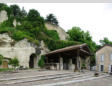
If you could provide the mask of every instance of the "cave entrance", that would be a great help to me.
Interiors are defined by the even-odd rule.
[[[36,64],[36,54],[31,54],[29,62],[29,66],[30,68],[34,68]]]

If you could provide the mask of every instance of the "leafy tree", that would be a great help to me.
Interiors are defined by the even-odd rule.
[[[112,44],[112,41],[111,41],[106,37],[105,36],[103,40],[100,40],[100,42],[102,46],[106,44]]]
[[[20,13],[21,13],[20,9],[18,5],[11,5],[10,7],[11,11],[11,14],[15,17],[21,18],[20,17]]]
[[[70,37],[69,40],[73,40],[82,42],[83,40],[84,42],[84,35],[83,31],[80,31],[82,30],[78,27],[73,27],[72,29],[68,30],[68,32],[66,33],[68,33]]]
[[[40,13],[36,10],[34,9],[32,9],[28,12],[27,19],[32,22],[33,21],[37,21],[38,17],[40,17]]]
[[[6,4],[2,3],[0,3],[0,8],[5,7],[3,6],[8,6]]]
[[[53,14],[49,14],[46,18],[45,21],[55,25],[58,25],[58,21],[54,15]]]
[[[1,54],[0,57],[0,65],[2,65],[3,56]]]
[[[25,18],[27,15],[27,13],[25,9],[24,10],[24,6],[21,11],[21,15],[20,13],[21,17],[21,18]]]
[[[70,37],[69,40],[76,41],[83,43],[86,43],[88,45],[92,52],[93,53],[96,51],[97,47],[96,43],[92,40],[92,38],[87,30],[87,32],[82,31],[79,27],[73,27],[72,29],[68,30],[68,32],[66,33],[68,33]],[[94,54],[91,58],[91,62],[93,66],[95,63],[95,56]]]
[[[18,65],[19,67],[19,60],[15,57],[13,58],[9,61],[9,65],[12,65],[15,69]]]
[[[30,23],[30,25],[31,23],[34,28],[37,27],[39,27],[41,29],[45,28],[44,25],[44,21],[43,17],[41,17],[39,12],[37,10],[33,9],[32,9],[28,12],[27,19]]]

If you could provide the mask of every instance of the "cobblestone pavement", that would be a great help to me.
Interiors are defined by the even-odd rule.
[[[94,77],[94,73],[89,71],[84,73],[75,72],[69,71],[50,71],[52,70],[48,71],[39,71],[35,69],[36,70],[22,70],[17,73],[0,73],[0,86],[112,86],[112,76],[110,76],[107,74],[100,74],[100,76],[98,77]]]

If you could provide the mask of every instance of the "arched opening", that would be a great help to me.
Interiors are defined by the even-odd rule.
[[[34,68],[34,67],[36,63],[35,60],[36,62],[36,54],[31,54],[29,62],[29,66],[30,68]]]

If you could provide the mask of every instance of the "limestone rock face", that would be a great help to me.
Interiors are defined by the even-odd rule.
[[[18,23],[15,18],[13,21],[13,24],[15,28],[17,25],[21,25],[19,21]]]
[[[6,11],[5,10],[1,10],[3,11],[0,11],[0,23],[1,23],[6,20],[8,20],[8,16]]]
[[[23,39],[23,40],[17,42],[10,37],[9,36],[7,33],[3,33],[5,34],[0,34],[0,54],[4,56],[6,58],[11,58],[9,59],[16,57],[17,57],[20,63],[20,66],[27,67],[29,67],[30,62],[29,64],[31,58],[29,58],[33,55],[36,55],[36,57],[34,57],[34,68],[37,68],[38,66],[37,64],[39,60],[41,57],[41,55],[48,53],[50,51],[47,47],[43,41],[41,41],[39,46],[36,46],[35,44],[28,42],[28,41],[27,39]]]
[[[39,61],[41,59],[41,55],[45,55],[46,53],[50,52],[50,51],[46,45],[45,44],[43,40],[41,41],[40,42],[40,46],[38,48],[40,49],[38,49],[40,52],[37,57],[38,57],[37,60]],[[38,66],[37,65],[37,67],[38,67]]]
[[[58,33],[61,41],[62,40],[67,40],[65,39],[69,36],[68,35],[61,27],[54,25],[53,25],[49,23],[45,23],[45,27],[46,26],[48,30],[56,30]]]
[[[24,39],[18,42],[16,42],[12,45],[11,43],[15,41],[9,37],[8,34],[0,34],[0,54],[7,58],[12,58],[17,57],[19,61],[21,66],[28,67],[29,67],[29,63],[30,57],[33,53],[34,55],[36,51],[35,48],[36,50],[36,46],[33,44],[27,41],[29,40],[25,39]]]
[[[39,60],[42,54],[43,55],[49,52],[50,52],[50,51],[43,41],[41,41],[40,44],[39,48],[40,48],[41,53],[39,55]]]

